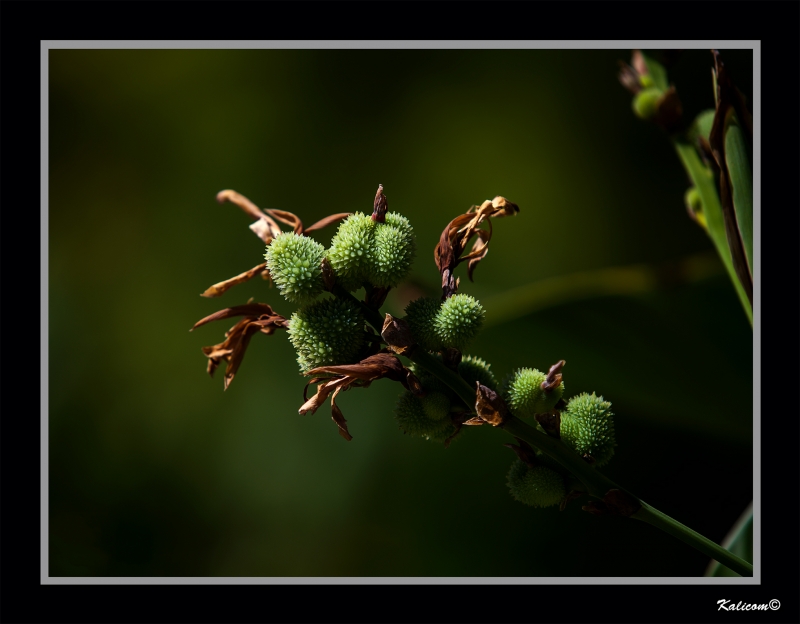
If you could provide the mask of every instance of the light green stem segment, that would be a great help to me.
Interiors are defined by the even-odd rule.
[[[560,441],[541,432],[512,415],[500,426],[508,433],[533,445],[552,458],[583,483],[589,495],[602,499],[610,489],[620,490],[640,503],[641,507],[632,517],[652,524],[688,544],[743,576],[753,576],[752,565],[644,502],[600,473]],[[421,349],[417,348],[406,357],[448,385],[464,402],[470,410],[474,410],[476,391],[460,375],[448,368],[437,358]],[[384,322],[379,313],[358,302],[365,314],[366,320],[380,333]],[[335,286],[333,293],[338,297],[358,301],[349,293]]]
[[[702,209],[706,219],[707,231],[719,254],[727,270],[751,325],[753,324],[753,312],[746,293],[736,274],[726,233],[723,214],[715,184],[713,172],[703,164],[694,146],[682,139],[675,139],[673,143],[680,159],[694,186],[700,195],[702,202]]]
[[[751,564],[713,542],[646,503],[640,501],[642,506],[632,517],[652,525],[672,535],[741,575],[749,577],[753,575],[753,568]]]

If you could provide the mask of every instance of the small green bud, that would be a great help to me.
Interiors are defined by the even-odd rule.
[[[507,482],[511,495],[515,500],[534,507],[547,507],[559,504],[565,495],[566,491],[563,477],[558,473],[547,466],[541,465],[531,468],[518,457],[512,464],[507,476]]]
[[[368,279],[372,285],[380,287],[393,287],[397,285],[405,278],[409,271],[416,251],[413,230],[406,218],[396,213],[387,213],[385,223],[376,223],[374,227],[374,235],[369,257]]]
[[[655,83],[652,77],[648,74],[641,74],[639,77],[639,81],[642,87],[646,88],[653,87]]]
[[[396,420],[401,429],[406,433],[413,436],[435,441],[442,442],[455,432],[455,427],[448,418],[433,419],[429,416],[422,401],[409,391],[404,391],[399,397],[394,410]]]
[[[604,401],[602,396],[598,397],[594,394],[583,393],[570,399],[565,410],[561,412],[561,441],[581,455],[588,454],[594,458],[597,466],[605,465],[612,458],[616,444],[613,419],[610,402]]]
[[[405,319],[408,324],[414,337],[422,348],[428,351],[439,351],[444,348],[441,340],[436,332],[434,322],[441,306],[440,300],[436,299],[423,297],[413,301],[408,304],[405,309],[406,316]]]
[[[493,390],[497,390],[497,382],[495,377],[490,369],[490,365],[484,360],[475,356],[463,356],[461,361],[458,367],[458,371],[462,378],[464,378],[471,387],[475,387],[476,380],[477,381]]]
[[[685,194],[685,203],[690,216],[698,222],[703,228],[707,228],[706,219],[703,210],[702,198],[696,187],[690,187]]]
[[[476,336],[483,322],[484,310],[480,303],[474,298],[465,294],[456,294],[444,301],[434,321],[435,331],[444,346],[462,349]]]
[[[288,333],[290,339],[298,355],[297,360],[303,372],[319,366],[345,364],[354,362],[365,344],[364,319],[358,307],[350,302],[330,297],[314,303],[295,312],[290,319]]]
[[[536,369],[528,368],[523,368],[518,370],[504,382],[505,394],[508,405],[514,415],[520,418],[528,418],[538,414],[546,413],[553,409],[564,393],[564,385],[563,380],[559,385],[548,392],[542,389],[541,385],[547,378],[546,374]]]
[[[332,240],[330,249],[328,250],[327,257],[333,268],[339,282],[344,288],[351,291],[356,290],[368,279],[370,268],[370,258],[375,226],[378,224],[368,216],[357,211],[342,222]]]
[[[632,104],[633,110],[637,117],[646,120],[652,119],[658,111],[659,102],[662,96],[662,92],[656,88],[647,88],[638,93],[634,98]]]
[[[303,304],[311,301],[323,291],[321,264],[325,254],[325,248],[311,238],[291,232],[284,232],[279,235],[267,246],[265,256],[270,276],[283,296],[290,302]]]

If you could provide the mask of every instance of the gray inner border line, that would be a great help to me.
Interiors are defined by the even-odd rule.
[[[480,40],[428,41],[406,40],[269,40],[217,41],[199,40],[171,41],[41,40],[41,127],[41,229],[40,322],[41,388],[40,414],[41,430],[41,563],[40,580],[42,585],[179,584],[272,584],[279,585],[342,584],[425,584],[546,585],[550,584],[705,585],[761,585],[761,487],[754,487],[753,577],[485,577],[116,577],[49,577],[49,455],[49,343],[48,338],[49,228],[48,213],[49,149],[49,50],[70,49],[352,49],[364,50],[385,49],[579,49],[583,50],[602,49],[753,49],[753,96],[751,104],[753,115],[754,282],[753,328],[753,455],[754,483],[761,484],[761,279],[761,40],[588,40],[580,41],[542,40]]]

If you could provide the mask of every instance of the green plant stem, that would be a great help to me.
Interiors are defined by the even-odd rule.
[[[631,517],[648,523],[668,533],[729,568],[740,575],[749,577],[753,575],[753,569],[752,565],[719,545],[644,502],[640,500],[642,507],[635,513]]]
[[[500,427],[510,434],[538,448],[556,461],[583,483],[589,495],[602,499],[610,489],[618,489],[642,505],[631,517],[648,523],[679,539],[743,576],[753,576],[752,565],[689,528],[649,505],[603,475],[560,441],[539,431],[512,415]],[[418,348],[404,356],[437,377],[455,392],[470,410],[474,410],[476,391],[460,375],[448,368],[438,358]],[[383,324],[380,314],[358,301],[367,320],[380,334]],[[357,301],[350,293],[335,286],[332,292],[338,297]]]

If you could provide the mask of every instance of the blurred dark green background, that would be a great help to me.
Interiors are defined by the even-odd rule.
[[[661,130],[633,117],[629,94],[616,82],[617,60],[630,58],[630,51],[56,50],[49,53],[49,308],[50,574],[54,576],[701,576],[707,558],[644,523],[588,515],[576,501],[564,512],[526,508],[508,496],[504,476],[513,459],[507,435],[488,427],[472,428],[448,449],[401,434],[391,413],[400,386],[386,380],[339,397],[354,441],[340,439],[326,405],[314,415],[298,416],[304,383],[285,334],[255,336],[233,385],[223,393],[222,369],[210,380],[201,347],[221,342],[231,320],[188,331],[197,319],[253,297],[288,317],[293,310],[267,282],[253,280],[214,300],[198,297],[205,288],[260,263],[264,249],[239,209],[214,202],[217,191],[232,187],[262,206],[294,211],[308,224],[334,211],[370,211],[377,183],[384,184],[391,209],[408,215],[419,237],[413,279],[419,289],[438,292],[432,250],[445,224],[473,204],[500,194],[521,206],[517,218],[496,220],[490,252],[470,284],[463,273],[461,288],[486,304],[509,289],[540,280],[608,266],[675,261],[713,247],[684,211],[685,174]],[[593,390],[614,403],[619,448],[605,473],[657,507],[719,542],[752,498],[752,331],[722,268],[709,278],[633,297],[609,296],[564,302],[486,328],[470,351],[491,361],[499,377],[522,365],[545,368],[563,357],[567,395]],[[690,117],[713,104],[709,51],[686,51],[670,73]],[[723,51],[734,81],[752,96],[752,51]],[[398,313],[409,290],[392,294],[386,309]],[[326,246],[334,228],[313,235]]]

